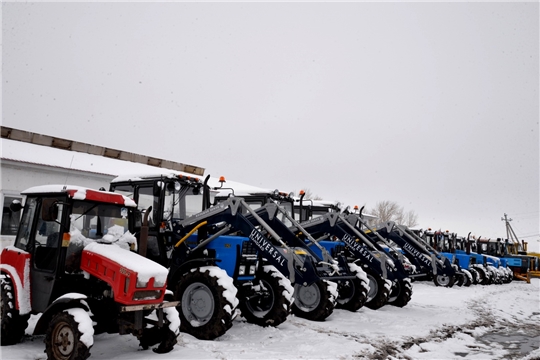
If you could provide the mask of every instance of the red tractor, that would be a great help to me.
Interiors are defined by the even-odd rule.
[[[26,198],[21,220],[14,244],[3,249],[0,256],[1,316],[1,346],[19,343],[24,335],[31,314],[42,314],[35,326],[33,335],[45,335],[45,351],[49,359],[85,359],[89,357],[94,333],[108,333],[133,334],[138,338],[143,349],[159,344],[154,350],[159,353],[169,352],[174,347],[179,330],[180,321],[176,308],[178,301],[165,301],[168,269],[136,253],[137,243],[135,236],[127,230],[131,221],[143,221],[137,215],[135,203],[123,195],[73,186],[49,185],[30,188],[22,193]],[[11,211],[19,211],[23,208],[19,201],[11,205]]]

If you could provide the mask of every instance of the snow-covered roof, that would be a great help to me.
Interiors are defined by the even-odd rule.
[[[1,138],[0,157],[3,160],[10,160],[24,163],[48,166],[114,176],[129,173],[146,173],[163,171],[167,171],[166,169],[134,162],[121,160],[90,154],[66,150]],[[193,177],[194,175],[185,173]]]
[[[111,181],[112,183],[116,182],[120,182],[132,180],[132,181],[145,179],[160,178],[171,178],[183,177],[187,178],[196,179],[202,182],[203,178],[199,176],[179,171],[172,170],[159,168],[155,168],[147,171],[142,171],[135,173],[126,173],[118,176]]]
[[[304,199],[303,201],[303,205],[306,206],[310,206],[308,205],[315,206],[325,207],[332,206],[336,206],[340,204],[338,201],[320,200],[316,200]],[[299,204],[300,200],[300,198],[295,198],[295,203]]]
[[[32,187],[21,192],[23,195],[32,194],[55,193],[67,193],[70,198],[81,200],[87,200],[117,204],[121,204],[126,206],[137,207],[134,201],[120,194],[106,191],[100,191],[79,186],[69,185],[51,184],[53,185],[45,185]]]
[[[244,196],[260,194],[272,194],[276,189],[262,188],[238,182],[234,181],[227,180],[223,185],[223,189],[217,189],[217,196],[228,196],[231,192],[231,188],[233,189],[236,196]],[[211,177],[208,182],[208,185],[212,188],[221,188],[221,183],[218,178]]]

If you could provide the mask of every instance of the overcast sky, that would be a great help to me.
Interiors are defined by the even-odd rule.
[[[505,228],[501,218],[507,212],[518,235],[539,248],[539,2],[519,3],[247,3],[2,3],[2,125],[158,157],[204,167],[206,174],[288,192],[307,188],[320,197],[369,208],[381,200],[392,200],[419,215],[420,227],[442,228],[465,235],[469,232],[488,237],[505,237]]]

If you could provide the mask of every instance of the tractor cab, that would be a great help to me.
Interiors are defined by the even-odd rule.
[[[2,264],[8,263],[8,259],[16,258],[20,250],[28,254],[31,290],[30,292],[32,308],[35,312],[42,312],[58,297],[68,292],[80,292],[84,282],[75,281],[83,276],[80,265],[83,247],[91,242],[108,243],[116,243],[127,249],[135,247],[135,238],[127,232],[129,219],[132,215],[135,203],[119,195],[101,193],[93,190],[75,187],[64,188],[59,186],[39,186],[27,190],[22,194],[27,196],[26,203],[14,245],[2,254]],[[20,205],[14,205],[11,210],[20,210]]]
[[[224,201],[231,196],[241,197],[250,208],[255,211],[269,203],[274,203],[283,211],[278,211],[277,215],[280,221],[289,226],[293,225],[291,221],[283,214],[286,213],[294,218],[294,199],[292,193],[288,193],[277,190],[265,189],[230,181],[225,185],[226,181],[224,177],[220,177],[217,183],[214,178],[210,180],[211,189],[216,192],[214,197],[213,206]],[[243,213],[247,215],[247,210]]]
[[[121,176],[114,179],[109,186],[111,191],[125,196],[136,201],[138,211],[133,223],[132,232],[139,238],[145,215],[147,217],[148,233],[146,248],[146,257],[169,268],[170,263],[170,253],[175,242],[170,224],[187,218],[203,210],[204,195],[202,178],[196,176],[173,171],[156,174],[152,174],[132,176]]]

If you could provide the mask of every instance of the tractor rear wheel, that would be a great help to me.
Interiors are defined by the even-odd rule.
[[[338,297],[336,307],[354,312],[361,308],[366,302],[368,298],[369,286],[369,281],[366,275],[367,275],[360,267],[355,264],[349,264],[350,272],[355,275],[355,278],[338,285]]]
[[[367,276],[369,280],[369,291],[367,295],[367,300],[365,306],[371,309],[375,310],[380,308],[386,304],[391,291],[386,285],[385,279],[384,279],[379,275],[368,269],[367,270]]]
[[[299,284],[295,284],[294,289],[295,300],[292,309],[293,314],[299,317],[314,321],[322,321],[332,314],[335,306],[337,295],[337,284],[326,280],[319,279],[309,286],[303,286]]]
[[[201,340],[212,340],[224,334],[232,326],[233,316],[237,303],[237,298],[235,305],[228,299],[225,294],[230,291],[229,286],[225,287],[221,285],[225,282],[219,280],[223,277],[227,277],[225,271],[215,266],[193,268],[182,276],[176,287],[175,294],[175,299],[182,302],[177,308],[180,316],[180,331],[188,333]],[[232,293],[234,297],[237,291],[230,279],[230,285],[233,289]]]
[[[435,275],[433,279],[435,285],[438,286],[448,287],[449,288],[453,286],[455,281],[455,277],[454,276],[442,275]]]
[[[403,307],[408,304],[411,299],[413,291],[411,282],[410,278],[407,278],[396,281],[395,286],[392,291],[388,300],[388,304],[398,307]]]
[[[83,335],[80,330],[80,323],[84,329],[83,318],[78,316],[84,314],[87,318],[85,322],[91,325],[92,323],[90,317],[83,309],[76,309],[79,310],[77,319],[71,314],[66,311],[60,312],[53,316],[47,330],[45,338],[46,353],[48,359],[63,360],[82,360],[87,359],[90,355],[90,348],[93,342],[88,346],[82,340]]]
[[[28,324],[28,316],[19,315],[19,311],[15,307],[16,300],[12,282],[10,278],[6,275],[1,275],[0,284],[0,289],[1,295],[0,299],[1,327],[0,340],[2,346],[15,344],[20,342],[25,332],[25,330]]]
[[[263,271],[254,282],[258,284],[258,288],[247,297],[242,299],[239,305],[242,315],[248,322],[262,326],[277,326],[285,321],[291,310],[294,290],[289,279],[285,278],[274,266],[270,265],[263,266]]]

